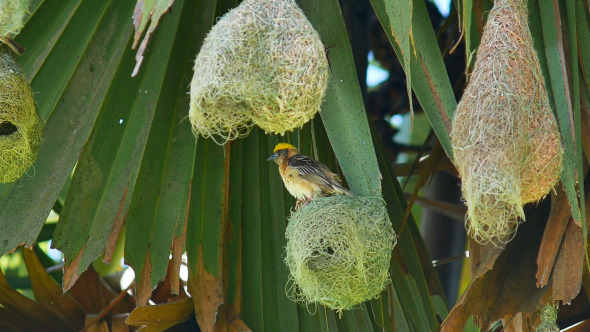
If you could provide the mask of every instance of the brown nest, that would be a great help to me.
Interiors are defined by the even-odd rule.
[[[480,243],[493,242],[497,244],[508,241],[520,222],[524,219],[523,204],[537,201],[544,197],[559,180],[562,167],[562,148],[558,128],[549,104],[542,74],[527,22],[526,0],[496,0],[485,27],[473,73],[455,113],[451,138],[454,149],[455,163],[462,179],[462,193],[468,207],[467,225],[468,233]]]

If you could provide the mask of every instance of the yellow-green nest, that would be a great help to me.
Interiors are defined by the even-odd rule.
[[[31,89],[23,72],[11,56],[7,46],[0,46],[0,183],[12,182],[21,177],[34,162],[41,142],[42,124],[36,112],[34,99]]]
[[[268,133],[283,134],[305,124],[319,111],[326,90],[328,74],[328,64],[323,45],[318,35],[294,0],[246,0],[221,18],[208,34],[195,61],[190,93],[191,97],[189,116],[194,134],[212,138],[219,144],[247,135],[252,126],[256,124]]]
[[[30,0],[0,0],[0,37],[11,37],[19,33],[23,25],[23,21],[30,3]]]
[[[337,310],[347,310],[358,304],[377,297],[390,280],[388,272],[392,251],[396,243],[396,238],[383,201],[379,198],[371,198],[339,196],[316,199],[302,206],[291,215],[286,232],[287,241],[285,262],[290,272],[290,278],[287,289],[287,295],[296,302],[307,304],[316,302]]]
[[[562,167],[562,150],[559,132],[549,104],[541,70],[527,22],[526,0],[496,0],[485,27],[475,66],[468,85],[454,115],[451,139],[454,149],[455,163],[462,179],[462,193],[468,207],[467,226],[469,234],[480,243],[503,243],[510,240],[519,223],[524,219],[523,204],[540,201],[559,180]]]

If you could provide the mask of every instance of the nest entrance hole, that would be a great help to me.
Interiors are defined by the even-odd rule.
[[[16,132],[19,129],[11,122],[7,121],[4,121],[0,122],[0,136],[8,136]]]
[[[322,253],[332,256],[334,255],[335,251],[332,247],[333,246],[325,246],[324,241],[323,239],[320,239],[320,248],[318,248],[311,253],[312,257],[318,256]],[[321,253],[320,251],[321,249]]]

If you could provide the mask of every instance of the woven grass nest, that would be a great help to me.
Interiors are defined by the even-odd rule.
[[[304,304],[319,303],[336,310],[347,310],[358,304],[377,297],[390,280],[388,272],[392,251],[396,243],[396,237],[382,199],[341,196],[333,196],[314,200],[302,206],[291,215],[286,232],[287,241],[285,262],[290,272],[290,278],[287,288],[287,295],[295,301]]]
[[[0,37],[4,37],[6,36],[11,37],[19,33],[23,25],[23,21],[30,3],[30,0],[0,0]]]
[[[12,57],[7,46],[3,45],[0,48],[0,183],[13,182],[22,176],[34,162],[41,142],[42,128],[42,122],[37,114],[31,89],[24,74]]]
[[[462,179],[462,193],[468,207],[466,223],[469,235],[479,242],[501,244],[510,240],[520,222],[524,220],[523,204],[540,201],[559,180],[562,168],[562,149],[559,131],[549,103],[539,63],[528,26],[526,0],[496,0],[485,27],[475,66],[468,85],[454,115],[451,138],[454,150],[455,163]]]
[[[244,0],[240,5],[223,16],[209,32],[196,58],[190,92],[191,97],[189,116],[194,134],[213,139],[219,144],[247,135],[255,123],[267,133],[283,134],[305,124],[319,111],[326,90],[328,75],[328,64],[323,45],[318,35],[294,0]]]

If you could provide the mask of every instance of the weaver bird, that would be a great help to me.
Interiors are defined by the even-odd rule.
[[[279,172],[284,183],[289,193],[297,199],[295,210],[302,203],[307,203],[315,198],[336,195],[340,195],[353,196],[353,194],[342,186],[341,181],[338,175],[332,172],[323,164],[309,157],[302,155],[293,145],[286,143],[279,143],[275,148],[273,153],[266,161],[274,160],[279,166]]]

